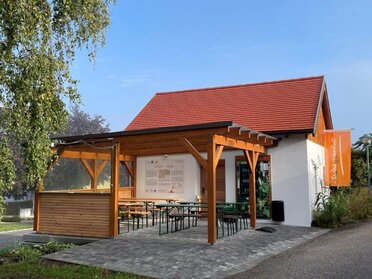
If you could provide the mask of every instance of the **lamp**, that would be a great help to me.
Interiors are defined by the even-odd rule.
[[[372,135],[370,134],[365,134],[360,138],[362,142],[366,147],[367,151],[367,172],[368,178],[367,176],[368,182],[368,190],[369,198],[371,198],[371,181],[370,170],[369,153],[369,146],[371,145],[372,139]]]

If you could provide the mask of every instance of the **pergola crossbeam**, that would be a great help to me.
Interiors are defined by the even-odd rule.
[[[247,150],[253,151],[261,153],[265,153],[265,149],[264,147],[257,144],[253,144],[242,140],[238,140],[233,138],[228,137],[219,135],[215,135],[215,142],[217,145],[221,145],[238,149]]]

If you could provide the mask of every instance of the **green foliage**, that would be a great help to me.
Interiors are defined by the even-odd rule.
[[[22,219],[18,216],[4,216],[1,218],[1,222],[20,222],[21,220]]]
[[[80,160],[72,159],[60,159],[57,164],[51,172],[49,172],[45,179],[44,184],[45,189],[50,190],[61,190],[59,187],[63,186],[63,189],[78,189],[82,188],[82,185],[86,185],[90,183],[90,178]],[[104,118],[100,115],[96,115],[92,116],[82,111],[78,106],[73,106],[68,117],[68,126],[58,133],[62,135],[75,135],[91,133],[105,133],[110,131],[110,129]],[[14,155],[13,162],[16,167],[17,180],[12,188],[5,191],[5,196],[18,198],[22,198],[28,195],[33,186],[28,183],[25,175],[26,173],[22,155],[17,146],[13,145],[12,148]],[[104,175],[101,175],[100,180],[104,179]],[[67,177],[66,174],[70,174]]]
[[[104,45],[104,32],[109,24],[109,6],[116,0],[89,0],[81,1],[69,0],[41,1],[17,0],[5,0],[0,2],[0,102],[1,110],[0,133],[0,185],[1,189],[13,184],[15,179],[15,168],[12,159],[12,151],[9,144],[11,142],[17,145],[21,152],[26,168],[27,179],[33,186],[41,181],[49,162],[50,142],[49,136],[60,131],[67,121],[67,113],[64,100],[76,103],[80,102],[76,87],[77,82],[70,74],[70,68],[75,57],[76,50],[83,47],[87,49],[89,58],[93,61],[98,47]]]
[[[261,170],[261,164],[264,162],[261,162],[257,164],[256,171],[256,192],[257,190],[256,197],[256,203],[257,217],[262,218],[270,218],[270,180],[269,171],[263,170]]]
[[[6,258],[7,261],[14,262],[25,262],[32,263],[37,262],[40,258],[42,254],[39,250],[27,245],[17,244],[15,247],[11,248],[9,247],[1,251],[0,254],[1,256]]]
[[[5,210],[4,208],[5,206],[4,200],[3,196],[0,195],[0,219],[1,219]]]
[[[33,248],[39,251],[40,251],[41,254],[44,255],[52,253],[71,248],[76,247],[76,245],[72,243],[62,243],[58,241],[54,240],[51,241],[45,244],[39,245],[34,246]]]
[[[48,261],[42,260],[40,256],[74,247],[76,245],[70,244],[63,244],[56,241],[52,241],[42,245],[31,246],[18,244],[14,247],[8,247],[0,250],[0,256],[4,261],[4,263],[0,265],[0,278],[67,278],[65,279],[74,278],[90,279],[95,278],[99,279],[102,278],[121,279],[138,278],[145,278],[124,273],[117,273],[98,268],[78,265],[73,265],[61,263],[55,263]]]
[[[17,222],[11,222],[9,223],[0,223],[0,232],[4,231],[8,231],[24,229],[28,229],[32,228],[32,224],[29,224]],[[4,219],[2,221],[2,222],[6,222],[7,221],[3,221]]]
[[[145,278],[146,277],[132,275],[130,274],[113,272],[99,268],[91,267],[87,266],[57,263],[52,263],[54,262],[40,260],[37,264],[24,262],[16,263],[11,263],[0,265],[0,278],[12,279],[25,278],[32,278],[69,279],[73,278],[76,279],[126,279]]]
[[[350,222],[372,218],[372,199],[368,198],[368,193],[366,187],[356,187],[351,189],[340,189],[329,196],[322,193],[317,194],[313,212],[314,223],[316,226],[332,228]]]
[[[314,211],[313,218],[317,226],[326,227],[336,227],[348,221],[347,218],[349,213],[348,208],[348,199],[347,195],[345,191],[340,190],[335,193],[329,196],[321,192],[317,194],[315,203],[314,207]]]
[[[365,187],[355,187],[355,188],[351,190],[350,198],[349,201],[349,205],[350,219],[353,220],[363,220],[367,219],[372,218],[372,200],[368,195],[368,189]]]
[[[360,186],[367,185],[367,171],[366,154],[366,150],[364,150],[360,148],[353,147],[352,150],[351,157],[352,161],[351,168],[351,185],[354,186]]]
[[[57,241],[51,241],[47,243],[39,245],[31,246],[18,243],[18,244],[13,247],[8,247],[0,251],[0,255],[8,261],[13,262],[26,262],[30,263],[37,262],[43,254],[44,255],[75,247],[77,245],[71,244],[67,244],[61,243]]]

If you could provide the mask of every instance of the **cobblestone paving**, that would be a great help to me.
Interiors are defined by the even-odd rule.
[[[102,240],[82,246],[48,255],[44,258],[72,263],[96,266],[116,271],[120,271],[158,278],[221,278],[241,272],[251,268],[260,262],[269,257],[294,247],[328,231],[323,229],[275,225],[270,225],[278,230],[273,233],[269,233],[257,231],[251,229],[242,231],[234,235],[219,240],[214,246],[207,243],[207,227],[205,222],[200,222],[198,226],[178,232],[159,236],[157,226],[130,232],[113,239]],[[259,226],[269,226],[266,224],[260,224]]]

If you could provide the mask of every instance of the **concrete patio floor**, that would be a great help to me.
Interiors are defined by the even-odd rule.
[[[78,247],[45,256],[46,259],[100,267],[107,269],[158,278],[222,278],[248,270],[262,261],[272,256],[294,247],[329,231],[324,229],[264,224],[258,224],[258,227],[267,226],[273,227],[278,230],[273,233],[262,232],[251,229],[241,231],[234,235],[219,240],[213,245],[207,244],[207,223],[202,221],[197,226],[179,232],[158,236],[158,226],[151,227],[129,232],[112,239],[105,239]]]

